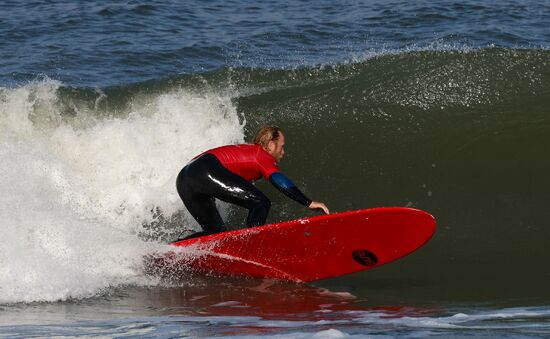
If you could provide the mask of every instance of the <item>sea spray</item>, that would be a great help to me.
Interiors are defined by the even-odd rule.
[[[110,287],[122,284],[147,284],[152,282],[141,273],[141,259],[144,254],[162,248],[161,244],[144,242],[138,235],[159,210],[168,216],[179,211],[190,227],[197,226],[185,212],[175,189],[175,179],[180,168],[195,155],[206,149],[226,143],[243,141],[243,127],[229,98],[209,93],[190,93],[183,90],[176,90],[148,98],[143,105],[127,104],[133,109],[123,114],[117,113],[116,117],[96,118],[90,123],[90,116],[82,116],[88,121],[82,125],[79,115],[65,116],[59,108],[58,91],[61,83],[47,79],[14,89],[3,88],[0,105],[0,155],[3,165],[0,169],[0,215],[3,235],[0,241],[0,302],[26,302],[88,297]],[[137,101],[141,98],[128,98]]]

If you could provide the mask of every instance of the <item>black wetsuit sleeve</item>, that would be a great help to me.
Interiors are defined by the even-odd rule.
[[[269,178],[269,180],[276,188],[287,196],[301,204],[307,207],[311,204],[312,200],[310,199],[302,193],[290,179],[280,172],[274,172]]]

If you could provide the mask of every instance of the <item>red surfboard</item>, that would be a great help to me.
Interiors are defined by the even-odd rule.
[[[154,266],[178,270],[185,267],[194,271],[222,274],[238,275],[305,282],[334,277],[374,268],[389,263],[414,251],[427,242],[435,232],[435,220],[433,216],[421,210],[398,207],[359,210],[301,219],[263,226],[226,232],[172,243],[180,249],[154,257]]]

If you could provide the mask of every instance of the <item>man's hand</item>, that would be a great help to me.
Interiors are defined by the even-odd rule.
[[[330,213],[329,210],[324,203],[320,202],[312,201],[308,207],[311,209],[322,209],[326,215]]]

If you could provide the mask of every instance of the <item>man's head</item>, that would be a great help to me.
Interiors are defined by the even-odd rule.
[[[284,154],[284,145],[285,141],[284,136],[279,128],[275,126],[265,126],[260,128],[253,139],[253,143],[260,146],[275,158],[278,163],[281,160]]]

